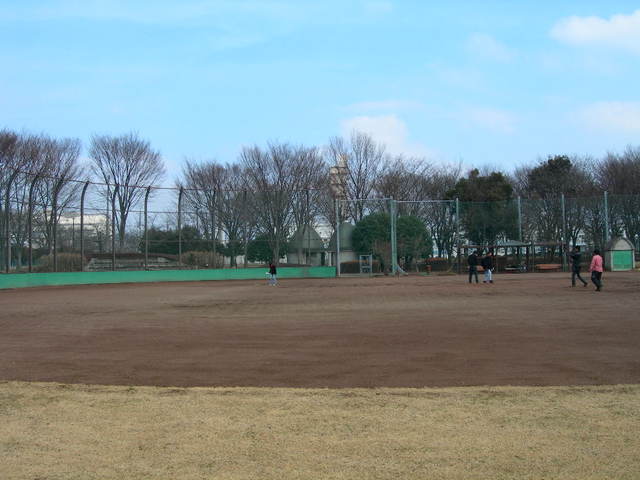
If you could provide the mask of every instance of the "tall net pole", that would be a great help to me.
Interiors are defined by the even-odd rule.
[[[336,227],[335,233],[336,243],[336,260],[335,258],[336,266],[336,274],[338,277],[341,275],[340,258],[340,199],[336,198],[335,203]]]
[[[341,200],[345,200],[347,196],[346,181],[346,177],[348,173],[348,164],[346,156],[342,155],[338,160],[338,164],[331,167],[329,171],[330,185],[335,201],[335,219],[336,225],[335,229],[336,247],[335,257],[336,267],[336,276],[341,276],[340,253],[340,234],[341,212]]]
[[[460,255],[461,255],[460,232],[460,217],[459,198],[456,198],[455,201],[456,228],[456,239],[457,253],[456,253],[458,268],[458,274],[462,273],[461,272],[461,260]]]
[[[396,221],[396,203],[393,199],[389,199],[390,218],[391,252],[391,272],[394,276],[398,272],[397,253],[397,244]]]
[[[518,226],[518,239],[521,243],[523,241],[522,230],[522,213],[521,198],[519,195],[517,198],[517,204]]]
[[[563,271],[566,271],[567,261],[566,257],[567,243],[568,245],[566,234],[566,211],[565,198],[564,194],[561,194],[561,203],[562,225],[562,235],[561,254]]]
[[[608,197],[608,193],[606,190],[603,197],[604,205],[604,239],[605,245],[608,241],[610,237],[609,218]]]
[[[148,219],[148,203],[149,197],[151,190],[151,186],[148,186],[146,190],[144,201],[144,237],[145,251],[144,262],[145,270],[148,270],[149,266],[149,242]]]
[[[182,267],[182,201],[184,189],[181,187],[179,191],[178,200],[177,225],[178,227],[178,264]]]
[[[112,272],[116,270],[116,197],[118,193],[119,189],[119,185],[115,184],[113,195],[111,199],[111,214],[112,218],[111,231],[112,268]]]
[[[85,199],[86,193],[89,186],[91,182],[86,182],[83,187],[81,195],[80,214],[80,270],[83,271],[84,269],[85,252],[84,231],[84,221]]]

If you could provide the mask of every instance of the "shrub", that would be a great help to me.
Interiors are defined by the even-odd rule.
[[[451,269],[451,265],[446,258],[438,257],[435,257],[426,259],[426,263],[430,265],[433,272],[442,272],[447,271]],[[424,269],[425,262],[421,262],[422,269]]]
[[[217,253],[215,255],[215,261],[212,252],[208,251],[189,251],[182,254],[182,260],[184,264],[198,268],[224,268],[224,260],[223,256]]]
[[[65,272],[82,271],[83,269],[84,262],[80,254],[76,253],[57,253],[57,272]],[[35,268],[35,272],[54,272],[53,254],[48,254],[39,258],[38,264]]]

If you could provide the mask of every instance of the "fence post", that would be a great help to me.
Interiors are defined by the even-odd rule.
[[[11,261],[11,241],[10,218],[10,192],[12,184],[17,175],[17,171],[15,171],[9,178],[8,182],[6,186],[5,201],[5,227],[6,251],[6,273],[10,273]]]
[[[396,203],[394,199],[390,198],[389,201],[390,216],[391,244],[391,272],[393,276],[398,272],[397,253],[397,246],[396,223]]]
[[[148,186],[146,190],[144,202],[144,230],[145,248],[145,252],[144,262],[145,270],[148,270],[148,261],[149,247],[148,224],[148,201],[151,189],[151,186]]]
[[[28,269],[29,273],[32,273],[33,263],[33,197],[33,193],[36,185],[39,179],[39,173],[35,175],[29,189],[28,204]]]
[[[115,225],[116,221],[115,204],[117,194],[119,190],[119,185],[115,184],[114,191],[111,199],[112,219],[111,231],[112,263],[112,271],[116,271],[116,251],[115,234],[116,230]]]
[[[182,263],[182,199],[184,190],[181,186],[179,190],[178,203],[177,223],[178,233],[178,262],[181,267]]]
[[[81,195],[80,218],[80,247],[81,263],[80,267],[82,272],[84,269],[84,259],[85,261],[84,252],[84,212],[85,198],[86,192],[90,184],[91,183],[87,181],[84,186]]]
[[[211,229],[212,251],[212,263],[211,268],[215,269],[216,267],[216,222],[217,221],[216,216],[216,192],[215,189],[212,193],[212,201],[210,213],[211,221]],[[224,267],[224,260],[223,262],[223,269]]]
[[[460,216],[459,199],[457,196],[455,200],[456,224],[456,240],[457,252],[456,254],[458,267],[457,269],[459,275],[461,272],[461,260],[460,256],[461,252],[460,247],[461,249],[460,240]]]
[[[306,204],[305,225],[305,229],[307,233],[307,252],[305,258],[305,264],[311,266],[310,263],[311,254],[310,251],[310,244],[311,236],[310,232],[311,228],[310,207],[309,190],[306,190]]]
[[[57,201],[58,194],[57,189],[54,193],[52,203],[52,236],[53,258],[53,271],[56,272],[58,271],[57,258]]]
[[[562,265],[563,271],[566,271],[567,262],[566,255],[567,238],[566,237],[566,215],[565,196],[563,192],[561,195],[561,202],[562,224],[562,242],[561,247]]]
[[[340,257],[340,207],[339,203],[340,201],[337,197],[335,200],[336,228],[335,232],[336,244],[336,272],[338,278],[341,274]]]
[[[518,225],[518,230],[519,242],[523,243],[522,242],[523,240],[522,233],[522,215],[521,202],[521,198],[519,195],[517,198],[517,205]]]
[[[606,244],[610,237],[609,219],[608,200],[608,193],[606,190],[604,193],[604,230],[605,228],[604,235],[604,243]]]

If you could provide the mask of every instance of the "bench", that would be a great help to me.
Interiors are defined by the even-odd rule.
[[[538,264],[536,265],[535,266],[536,270],[543,272],[550,272],[559,271],[563,268],[561,264]]]
[[[506,273],[525,273],[527,269],[525,265],[510,265],[506,267],[505,266],[504,271]]]

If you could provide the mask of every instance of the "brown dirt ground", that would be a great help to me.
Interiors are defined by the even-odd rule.
[[[497,275],[494,285],[468,285],[464,276],[282,280],[276,289],[258,281],[246,281],[104,285],[0,290],[0,380],[43,381],[96,384],[182,386],[357,387],[405,387],[493,385],[578,385],[640,383],[640,273],[605,273],[605,290],[597,294],[591,286],[571,288],[566,274]]]

